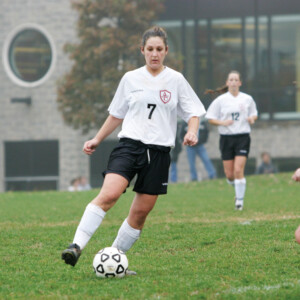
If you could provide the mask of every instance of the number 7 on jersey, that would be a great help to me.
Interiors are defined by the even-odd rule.
[[[155,108],[156,108],[156,104],[149,104],[148,102],[147,108],[150,109],[150,113],[149,114],[148,119],[151,119],[153,113]]]

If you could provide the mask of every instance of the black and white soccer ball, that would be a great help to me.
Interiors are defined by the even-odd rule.
[[[100,250],[95,256],[93,262],[93,266],[95,273],[97,277],[116,277],[120,278],[124,277],[128,268],[128,260],[124,252],[114,247],[107,247]]]

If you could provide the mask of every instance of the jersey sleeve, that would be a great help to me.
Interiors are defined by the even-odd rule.
[[[120,82],[116,92],[110,105],[108,109],[109,113],[113,116],[120,119],[124,119],[129,107],[128,104],[128,100],[129,94],[128,90],[126,86],[126,73],[122,78]]]
[[[216,120],[220,119],[220,107],[219,103],[218,98],[212,102],[208,108],[205,118],[208,119],[212,119]]]
[[[253,98],[250,96],[250,100],[251,100],[249,108],[249,116],[257,116],[258,114],[256,104]]]
[[[200,117],[204,115],[206,111],[202,103],[190,85],[187,81],[183,76],[180,76],[178,85],[179,85],[178,101],[177,110],[178,115],[186,122],[188,122],[191,117]]]

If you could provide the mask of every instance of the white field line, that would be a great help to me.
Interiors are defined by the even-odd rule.
[[[245,293],[249,291],[264,291],[277,290],[282,288],[291,287],[295,287],[299,285],[300,285],[300,280],[299,280],[294,283],[295,282],[286,282],[279,284],[271,286],[267,285],[261,286],[262,287],[256,286],[248,286],[236,288],[229,289],[224,291],[225,292],[217,293],[216,296],[218,296],[222,294],[240,294]]]
[[[189,218],[189,216],[180,216],[177,218],[173,218],[168,216],[160,218],[154,217],[149,217],[148,222],[149,226],[156,224],[163,224],[165,225],[169,223],[177,224],[184,223],[197,223],[208,224],[230,222],[237,222],[241,225],[252,225],[252,222],[270,221],[291,220],[296,219],[300,219],[300,215],[259,215],[251,218],[252,219],[237,217],[224,217],[223,219],[221,215],[218,219],[204,217],[204,218],[199,217]],[[63,227],[71,225],[75,225],[79,224],[79,219],[77,220],[68,221],[60,222],[41,222],[23,223],[11,221],[0,222],[0,228],[3,229],[4,227],[15,228],[22,227],[20,228],[43,227]],[[119,222],[112,220],[103,220],[103,224],[114,224],[118,226]]]
[[[207,217],[195,217],[191,218],[188,216],[180,216],[177,218],[173,218],[168,216],[160,218],[154,217],[149,217],[149,224],[157,224],[176,223],[174,224],[181,223],[201,223],[210,224],[214,223],[237,222],[242,225],[251,225],[252,222],[271,221],[289,220],[300,219],[300,215],[264,215],[260,215],[252,216],[252,218],[232,217],[233,216],[227,217],[220,216],[217,220],[212,216],[211,218]]]

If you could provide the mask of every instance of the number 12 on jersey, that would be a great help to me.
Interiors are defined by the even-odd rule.
[[[232,120],[237,121],[239,121],[239,114],[240,116],[239,112],[234,113],[230,114],[232,115]]]

